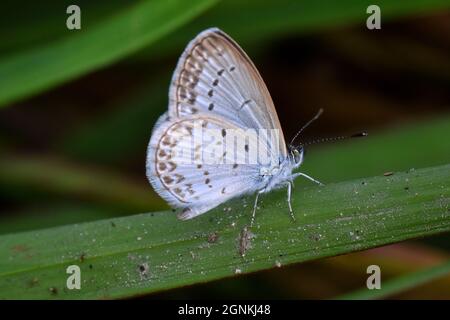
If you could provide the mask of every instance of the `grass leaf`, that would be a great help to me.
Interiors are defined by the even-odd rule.
[[[67,30],[66,35],[62,38],[17,54],[11,54],[0,61],[0,106],[4,106],[14,101],[41,91],[112,63],[154,42],[212,5],[216,0],[196,0],[192,1],[176,0],[167,1],[163,0],[156,1],[140,1],[110,16],[103,21],[92,26],[82,26],[81,31],[71,31]]]
[[[450,191],[450,165],[429,168],[333,184],[321,187],[296,188],[293,197],[297,222],[291,222],[287,211],[285,189],[264,195],[257,214],[256,225],[245,233],[244,225],[248,225],[253,197],[235,200],[191,221],[181,222],[171,212],[159,212],[8,235],[0,236],[0,298],[56,298],[63,299],[86,298],[117,298],[134,296],[235,275],[356,251],[414,238],[450,231],[450,213],[449,209]],[[73,263],[81,267],[81,290],[68,290],[66,268]]]

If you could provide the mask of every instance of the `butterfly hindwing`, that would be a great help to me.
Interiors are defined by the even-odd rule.
[[[147,175],[154,189],[170,204],[174,207],[184,209],[179,216],[183,219],[188,219],[200,214],[221,203],[238,195],[253,192],[259,187],[259,165],[244,163],[250,149],[244,145],[239,148],[237,143],[234,155],[226,154],[229,149],[224,147],[227,142],[225,133],[239,128],[228,122],[210,115],[198,114],[196,115],[173,119],[162,118],[153,132],[149,147],[147,162]],[[253,146],[258,142],[249,136],[246,141]],[[238,134],[244,131],[238,130]]]

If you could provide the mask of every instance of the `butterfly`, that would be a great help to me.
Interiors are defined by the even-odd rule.
[[[175,69],[170,86],[168,111],[158,119],[152,132],[146,159],[146,174],[155,191],[174,208],[179,209],[178,218],[182,220],[191,219],[204,213],[230,199],[247,194],[256,194],[251,221],[252,226],[255,216],[259,195],[283,187],[287,187],[287,201],[290,214],[295,221],[291,204],[291,195],[294,179],[301,176],[319,184],[320,182],[301,172],[292,172],[303,163],[304,146],[295,146],[286,144],[273,102],[266,86],[255,66],[248,56],[230,36],[216,28],[210,28],[197,35],[188,45],[182,54]],[[251,146],[258,144],[258,148],[266,153],[268,161],[237,161],[236,158],[249,160]],[[219,150],[208,156],[214,161],[203,161],[205,154],[200,151],[211,146],[205,140],[211,140],[213,145]],[[231,145],[227,139],[231,132],[244,143]],[[257,143],[253,135],[246,135],[245,132],[264,132],[268,134],[259,134]],[[233,159],[227,158],[226,154],[231,147],[235,152]],[[223,153],[220,147],[224,145],[229,146]],[[320,112],[307,125],[319,116]]]

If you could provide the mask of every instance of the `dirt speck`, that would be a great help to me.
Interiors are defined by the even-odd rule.
[[[311,234],[309,237],[310,239],[316,241],[320,241],[322,237],[322,235],[320,234]]]
[[[48,289],[49,291],[52,295],[57,295],[58,293],[58,289],[55,287],[51,287]]]
[[[218,238],[219,237],[217,232],[214,232],[208,235],[208,240],[207,238],[208,243],[213,243],[217,242]]]
[[[20,244],[19,244],[17,245],[16,245],[11,248],[13,250],[11,251],[18,252],[25,252],[29,250],[30,248],[28,246]]]
[[[141,280],[147,279],[149,274],[149,266],[147,262],[144,262],[138,266],[138,271],[141,278]]]
[[[255,236],[252,232],[247,229],[247,227],[244,227],[241,232],[238,238],[238,244],[239,254],[243,257],[245,256],[247,251],[252,248],[252,240]]]
[[[33,278],[32,279],[28,281],[27,285],[31,288],[37,286],[39,283],[39,279],[35,277]]]
[[[387,176],[391,176],[395,173],[391,172],[386,172],[382,175]]]

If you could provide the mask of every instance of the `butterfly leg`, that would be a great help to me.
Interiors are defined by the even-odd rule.
[[[293,180],[299,176],[302,176],[308,179],[313,182],[322,186],[324,185],[324,184],[317,180],[303,173],[299,173],[301,172],[297,173],[296,173],[291,176]]]
[[[294,222],[296,221],[292,208],[291,202],[292,186],[292,182],[288,182],[287,185],[287,199],[289,210],[290,215]]]
[[[252,227],[255,219],[257,206],[258,199],[260,194],[263,193],[263,190],[261,190],[257,192],[254,204],[252,215],[250,226],[251,227]]]

